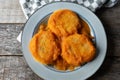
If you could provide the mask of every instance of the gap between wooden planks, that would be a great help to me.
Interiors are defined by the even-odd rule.
[[[26,19],[23,13],[20,5],[19,0],[0,0],[0,23],[25,23],[26,21]]]

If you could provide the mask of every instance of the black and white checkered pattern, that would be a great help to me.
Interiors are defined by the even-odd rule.
[[[27,19],[29,18],[29,16],[39,8],[46,4],[47,2],[46,1],[48,0],[20,0],[20,3],[23,11]]]
[[[114,6],[117,2],[119,0],[20,0],[20,3],[23,11],[27,19],[29,18],[32,13],[33,15],[33,11],[34,12],[39,8],[48,3],[54,2],[57,1],[67,1],[76,3],[84,6],[88,8],[92,11],[95,12],[96,10],[97,9],[101,7],[102,5],[103,7],[103,3],[104,5],[106,1],[107,2],[106,7],[110,7]]]
[[[88,8],[93,11],[96,11],[96,9],[101,7],[106,1],[107,0],[83,0],[83,4],[82,2],[83,6],[84,6]],[[79,4],[80,4],[79,1],[80,1],[82,0],[77,0]]]

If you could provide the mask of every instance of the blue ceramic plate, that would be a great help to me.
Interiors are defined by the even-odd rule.
[[[82,6],[74,3],[66,2],[54,2],[56,3],[51,3],[44,6],[38,10],[31,16],[27,22],[26,21],[25,27],[23,31],[22,40],[22,48],[24,56],[28,64],[33,71],[39,76],[46,80],[82,80],[86,79],[94,74],[100,67],[103,62],[104,59],[106,54],[107,44],[106,35],[102,24],[98,18],[97,19],[96,15],[89,10]],[[97,49],[96,55],[97,53],[97,55],[94,60],[82,66],[77,68],[73,71],[59,71],[54,69],[54,68],[47,66],[45,66],[35,61],[34,60],[28,48],[29,42],[31,39],[33,35],[38,27],[39,24],[46,22],[50,14],[56,10],[58,10],[59,9],[69,9],[75,12],[83,19],[87,22],[90,27],[91,30],[91,34],[95,37],[94,41]]]

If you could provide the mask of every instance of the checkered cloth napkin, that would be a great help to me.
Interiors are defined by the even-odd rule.
[[[66,1],[76,3],[84,6],[88,8],[92,11],[95,12],[96,10],[97,9],[104,5],[106,7],[110,7],[114,6],[117,2],[119,0],[19,0],[23,11],[25,16],[26,16],[27,20],[30,16],[30,15],[34,13],[34,11],[35,11],[39,8],[46,4],[57,1]]]
[[[23,11],[26,18],[27,19],[39,8],[46,4],[57,1],[66,1],[71,2],[82,5],[85,7],[86,7],[92,11],[94,12],[99,8],[103,6],[107,7],[111,7],[115,5],[116,4],[118,0],[18,0],[20,1],[20,5],[21,5]],[[17,40],[21,42],[21,37],[22,31],[17,38]]]

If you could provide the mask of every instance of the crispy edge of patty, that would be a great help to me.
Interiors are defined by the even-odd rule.
[[[45,31],[41,30],[36,34],[34,35],[30,42],[29,48],[31,53],[35,60],[44,64],[52,64],[53,61],[57,59],[57,57],[60,53],[60,50],[58,42],[55,37],[51,32],[52,31]]]
[[[61,37],[62,36],[66,36],[70,35],[74,33],[77,33],[78,28],[80,28],[81,27],[79,18],[76,13],[70,10],[66,9],[60,9],[62,10],[58,10],[52,13],[48,21],[48,26],[52,32],[56,34],[56,35]]]
[[[95,47],[92,42],[88,37],[83,34],[75,34],[73,35],[72,35],[63,40],[62,45],[62,54],[61,54],[63,58],[64,59],[68,62],[67,63],[77,66],[83,65],[82,64],[90,61],[94,58],[96,50]]]

